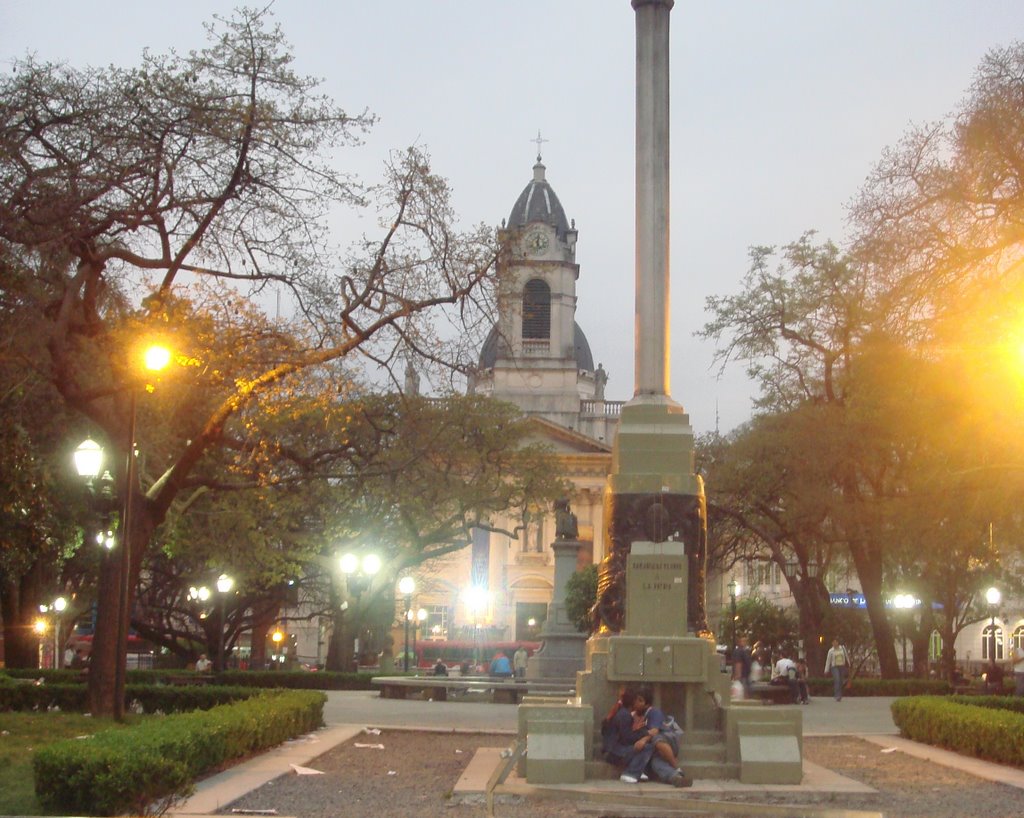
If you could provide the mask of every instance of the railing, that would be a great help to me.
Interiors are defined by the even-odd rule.
[[[549,339],[523,339],[523,354],[527,356],[537,356],[548,355],[550,348],[550,343]]]
[[[610,417],[618,417],[620,414],[625,401],[613,401],[581,400],[581,414],[589,416]]]

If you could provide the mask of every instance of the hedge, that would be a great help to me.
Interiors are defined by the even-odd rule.
[[[126,701],[131,709],[147,713],[168,713],[210,708],[255,696],[262,692],[256,688],[236,686],[202,685],[181,686],[129,684],[126,689]],[[84,684],[45,684],[38,685],[22,683],[5,685],[0,684],[0,711],[21,710],[47,710],[55,707],[63,711],[87,712],[89,708],[88,691]]]
[[[1003,764],[1024,766],[1024,715],[1007,707],[996,707],[994,702],[983,703],[963,696],[955,699],[924,696],[896,700],[891,706],[894,721],[902,736],[971,756]],[[1000,697],[976,697],[1001,700],[1009,704],[1012,700]]]
[[[952,693],[953,689],[946,680],[908,678],[898,679],[854,678],[850,689],[844,691],[844,696],[886,696],[946,695]],[[833,683],[831,679],[813,678],[808,680],[809,691],[812,696],[831,697],[833,692]]]
[[[84,739],[63,740],[37,750],[33,758],[36,794],[42,806],[51,813],[87,815],[152,814],[161,812],[172,802],[191,794],[195,778],[231,761],[259,752],[322,726],[323,694],[310,691],[263,692],[246,700],[210,709],[152,719],[126,730],[106,730]]]
[[[367,672],[353,673],[294,671],[232,671],[213,674],[214,681],[218,684],[265,688],[311,689],[328,690],[374,690],[370,681],[375,674]],[[71,669],[12,669],[4,671],[14,678],[27,679],[43,679],[45,683],[84,683],[86,677],[81,670]],[[197,675],[210,676],[187,670],[132,670],[127,673],[127,682],[139,684],[168,684],[172,681]]]

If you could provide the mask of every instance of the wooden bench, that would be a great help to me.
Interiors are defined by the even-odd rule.
[[[575,696],[575,682],[521,680],[481,676],[475,677],[425,676],[395,676],[391,677],[373,677],[370,682],[381,689],[381,698],[405,699],[411,694],[416,695],[428,691],[435,701],[447,701],[449,694],[456,695],[460,693],[479,693],[488,695],[492,703],[518,704],[525,695],[558,695]]]

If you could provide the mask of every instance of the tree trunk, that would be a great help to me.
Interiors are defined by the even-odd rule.
[[[11,668],[36,668],[38,664],[38,641],[31,629],[31,620],[24,620],[24,614],[20,582],[13,579],[6,579],[0,592],[0,615],[3,619],[4,641],[4,656],[5,666]]]
[[[886,612],[882,589],[882,559],[862,543],[857,542],[850,545],[850,549],[865,598],[879,661],[881,677],[887,679],[900,678],[899,661],[896,652],[893,634]]]
[[[268,636],[277,618],[278,610],[269,608],[260,613],[253,621],[251,635],[251,649],[249,666],[250,670],[264,670],[267,666],[267,653],[266,648]]]

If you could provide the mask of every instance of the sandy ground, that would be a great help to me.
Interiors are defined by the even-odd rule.
[[[222,814],[238,814],[239,810],[275,810],[278,815],[302,818],[353,818],[365,816],[414,816],[418,818],[475,818],[486,814],[482,804],[452,803],[451,791],[477,747],[508,747],[510,736],[477,734],[444,734],[384,730],[380,736],[363,735],[329,751],[308,764],[325,775],[284,775],[222,809]],[[987,818],[1018,818],[1024,814],[1024,791],[981,779],[897,752],[883,753],[881,747],[853,737],[806,737],[804,742],[805,758],[879,790],[876,795],[843,795],[815,805],[820,807],[871,810],[896,817],[961,818],[978,815]],[[581,813],[573,802],[538,800],[497,803],[494,814],[500,818],[550,818]],[[810,803],[806,797],[778,796],[770,799],[749,797],[731,799],[764,803]],[[606,808],[595,813],[592,805],[586,814],[612,817],[623,813]],[[383,744],[385,749],[357,748],[354,744]]]

